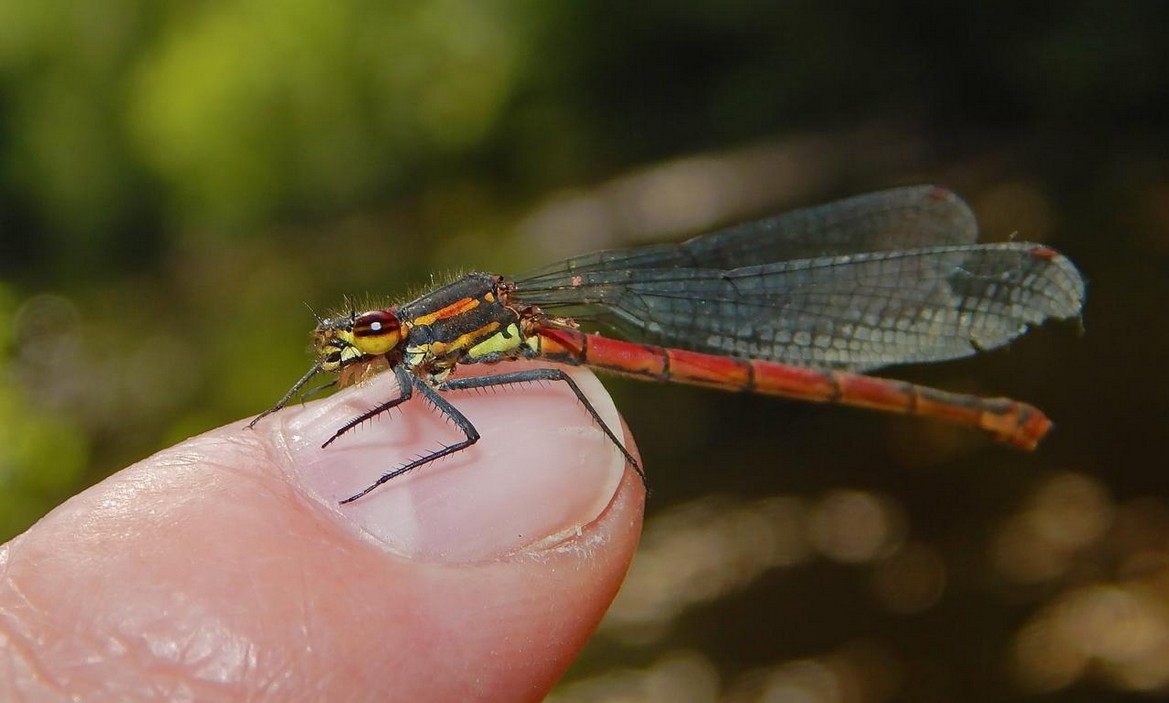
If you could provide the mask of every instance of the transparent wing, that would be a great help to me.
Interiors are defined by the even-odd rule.
[[[583,256],[517,279],[517,294],[525,303],[609,325],[630,338],[697,351],[763,359],[813,367],[863,370],[891,364],[952,359],[1004,345],[1044,319],[1078,316],[1084,296],[1084,281],[1070,261],[1047,247],[1031,243],[973,244],[978,229],[968,207],[949,192],[927,186],[875,193],[713,233],[679,244],[650,246]],[[794,252],[801,255],[791,259],[776,258]]]

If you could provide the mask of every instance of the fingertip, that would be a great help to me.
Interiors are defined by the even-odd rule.
[[[419,402],[321,450],[319,444],[338,424],[387,397],[393,385],[374,383],[339,397],[335,408],[316,407],[285,425],[289,458],[298,464],[295,479],[329,515],[369,537],[367,543],[383,553],[391,591],[398,594],[393,611],[410,614],[411,628],[380,631],[379,647],[411,642],[409,661],[426,673],[419,679],[403,675],[399,689],[408,701],[414,691],[455,699],[488,686],[499,700],[539,699],[558,679],[590,637],[618,591],[636,550],[644,508],[645,484],[562,382],[496,392],[452,394],[451,399],[479,429],[483,439],[474,447],[397,478],[351,504],[336,502],[384,471],[392,457],[430,446],[452,428]],[[636,446],[602,386],[590,372],[571,376],[636,458]],[[458,669],[436,688],[432,676],[435,666]]]
[[[361,512],[362,502],[340,507],[336,499],[384,467],[389,454],[450,429],[422,406],[361,429],[356,447],[340,441],[321,451],[320,444],[336,429],[331,420],[384,395],[387,386],[367,385],[328,401],[282,411],[248,431],[235,424],[182,443],[117,474],[67,503],[23,536],[8,558],[0,603],[44,649],[34,650],[41,675],[81,700],[113,691],[185,690],[247,699],[279,679],[291,690],[315,690],[331,700],[391,691],[385,700],[537,699],[556,681],[588,639],[619,588],[636,546],[643,505],[642,483],[561,383],[512,393],[461,394],[457,401],[484,433],[481,446],[381,488],[368,497],[388,502]],[[621,427],[616,412],[591,374],[575,377],[611,427]],[[129,650],[102,648],[104,642],[133,643]],[[211,651],[216,680],[204,679]],[[84,599],[76,597],[78,583],[86,584]]]

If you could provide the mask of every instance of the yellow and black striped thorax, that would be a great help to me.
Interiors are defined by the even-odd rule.
[[[397,314],[408,331],[405,340],[404,363],[413,368],[418,368],[440,374],[458,363],[481,363],[519,356],[523,342],[519,313],[507,305],[500,290],[501,277],[491,274],[474,272],[436,289],[400,308]]]

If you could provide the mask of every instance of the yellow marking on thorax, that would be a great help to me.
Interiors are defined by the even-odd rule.
[[[519,348],[522,343],[520,337],[518,326],[512,322],[502,331],[498,332],[472,347],[468,350],[467,355],[473,358],[482,357],[491,354],[504,352]]]
[[[418,366],[429,360],[441,359],[452,354],[459,354],[477,340],[482,339],[499,328],[501,323],[497,321],[492,321],[482,327],[462,335],[447,343],[437,341],[422,345],[408,346],[406,350],[406,360],[409,366]],[[478,346],[492,342],[499,333],[481,341]],[[517,342],[511,346],[517,346]],[[510,324],[509,328],[515,326]]]

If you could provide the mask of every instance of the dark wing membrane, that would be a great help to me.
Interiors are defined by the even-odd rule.
[[[789,260],[937,246],[955,246],[975,243],[977,236],[977,223],[969,207],[953,193],[935,186],[925,185],[886,190],[793,211],[779,216],[721,230],[678,243],[655,244],[628,249],[598,252],[574,258],[525,275],[519,278],[539,286],[543,280],[551,284],[567,275],[616,269],[705,268],[725,270]]]
[[[1001,346],[1047,318],[1069,318],[1080,314],[1084,292],[1083,278],[1068,259],[1041,245],[1022,243],[940,246],[795,259],[734,268],[612,268],[589,266],[517,281],[517,297],[528,303],[605,323],[630,338],[703,352],[771,360],[812,367],[863,370],[891,364],[952,359]]]

